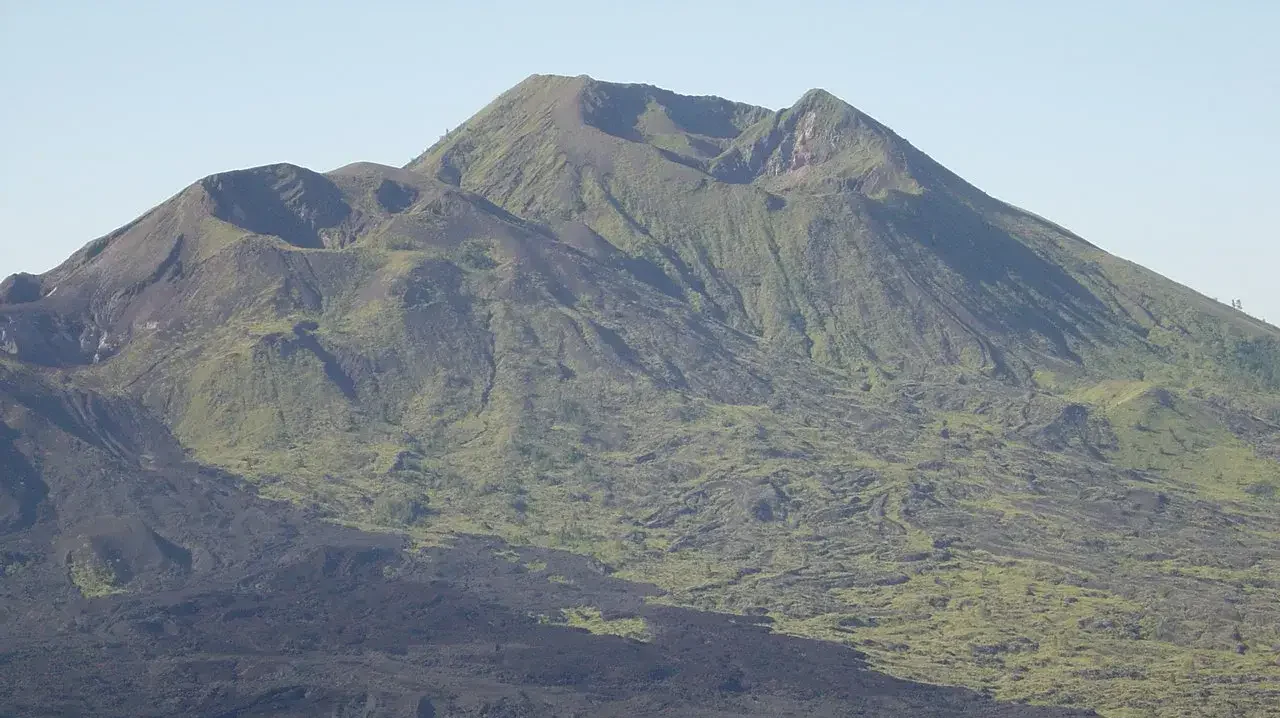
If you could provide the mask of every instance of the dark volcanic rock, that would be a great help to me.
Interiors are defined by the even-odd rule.
[[[280,565],[264,567],[233,583],[206,585],[153,597],[115,597],[44,613],[42,624],[9,636],[0,658],[9,667],[0,679],[0,699],[21,715],[218,716],[618,715],[755,715],[1000,716],[1017,717],[1091,715],[1085,712],[1000,704],[969,691],[894,679],[868,669],[861,654],[843,646],[779,635],[750,618],[642,605],[647,588],[601,578],[581,558],[549,556],[579,587],[569,591],[492,554],[502,546],[481,540],[463,540],[458,546],[412,557],[393,546],[317,546]],[[537,617],[580,603],[600,604],[606,612],[638,614],[647,620],[654,639],[644,642],[541,623]]]
[[[335,528],[285,504],[258,499],[231,476],[190,465],[166,431],[130,402],[50,387],[27,373],[0,368],[0,519],[0,715],[43,716],[430,716],[701,715],[1066,716],[1084,713],[996,703],[973,692],[894,679],[869,669],[860,653],[844,646],[773,634],[759,619],[652,606],[643,600],[657,589],[610,578],[588,559],[555,551],[523,549],[517,562],[498,541],[462,538],[452,547],[409,553],[400,537]],[[553,624],[562,610],[586,605],[597,608],[603,618],[640,617],[652,638],[645,642]],[[524,566],[537,560],[567,580],[559,584]]]

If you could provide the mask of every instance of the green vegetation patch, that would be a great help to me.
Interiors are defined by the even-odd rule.
[[[648,623],[641,617],[636,616],[630,617],[605,618],[599,609],[591,606],[580,606],[562,610],[560,619],[550,622],[580,628],[598,635],[613,635],[639,641],[649,641],[653,637]]]

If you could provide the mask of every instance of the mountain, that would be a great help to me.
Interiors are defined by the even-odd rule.
[[[875,667],[903,678],[982,689],[1001,699],[1096,709],[1106,715],[1262,715],[1280,693],[1280,330],[1116,257],[1053,223],[985,195],[864,113],[817,89],[781,111],[580,77],[531,76],[401,169],[360,162],[325,174],[282,164],[208,176],[43,275],[14,275],[0,286],[0,344],[15,397],[61,392],[68,435],[12,427],[11,462],[22,468],[0,500],[8,536],[29,536],[42,510],[59,516],[36,545],[85,536],[79,517],[135,516],[134,524],[102,525],[144,570],[109,571],[108,552],[18,551],[46,569],[41,588],[145,603],[158,590],[191,590],[181,551],[225,554],[228,576],[250,573],[266,537],[200,533],[185,516],[242,515],[237,502],[214,511],[187,494],[208,473],[289,515],[287,537],[333,524],[402,534],[424,547],[489,536],[523,549],[581,554],[615,578],[658,587],[650,602],[766,619],[774,633],[857,647]],[[112,456],[63,451],[73,441],[159,468],[122,477],[125,496],[178,496],[163,512],[118,502],[79,479]],[[602,608],[583,597],[578,616],[602,616]]]

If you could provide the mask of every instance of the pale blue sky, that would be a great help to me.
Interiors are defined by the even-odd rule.
[[[312,2],[274,1],[165,2],[0,0],[0,273],[46,270],[85,242],[118,226],[202,176],[227,169],[285,160],[324,171],[359,159],[401,165],[498,94],[531,73],[589,74],[603,80],[645,82],[687,93],[714,94],[776,108],[789,105],[810,87],[824,87],[892,127],[911,142],[984,190],[1067,226],[1100,246],[1222,299],[1241,298],[1246,310],[1280,323],[1280,180],[1280,1],[1060,2],[665,2]]]

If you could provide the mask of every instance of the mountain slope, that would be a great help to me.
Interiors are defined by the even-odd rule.
[[[872,359],[892,364],[940,362],[1019,376],[1046,365],[1075,369],[1086,358],[1112,369],[1119,352],[1151,363],[1168,359],[1168,349],[1148,337],[1153,327],[1196,337],[1202,330],[1153,306],[1171,292],[1203,322],[1223,322],[1249,336],[1268,331],[1242,315],[1212,305],[1193,293],[1105,254],[1069,232],[984,195],[866,115],[819,89],[807,93],[795,106],[776,112],[738,106],[714,128],[687,128],[668,118],[692,103],[707,117],[727,112],[716,99],[672,97],[648,86],[607,84],[584,78],[534,76],[510,91],[408,166],[482,194],[514,212],[556,226],[584,224],[615,245],[658,261],[686,294],[735,326],[781,346],[800,349],[819,361],[847,368]]]
[[[48,274],[7,279],[0,293],[0,343],[25,371],[139,403],[193,459],[250,478],[266,496],[290,499],[319,516],[445,543],[461,532],[586,554],[623,576],[660,585],[667,603],[771,617],[775,630],[854,645],[899,675],[992,690],[1002,697],[1093,707],[1115,716],[1260,711],[1280,689],[1279,645],[1280,331],[1109,254],[1055,225],[982,194],[864,113],[819,90],[780,111],[583,78],[531,77],[402,169],[361,163],[323,174],[285,164],[224,173],[199,181],[133,223],[93,242]],[[11,488],[6,520],[22,522],[32,489]]]
[[[868,669],[863,655],[846,647],[772,634],[755,620],[643,605],[652,588],[607,578],[583,559],[554,551],[513,551],[501,542],[463,541],[448,549],[413,550],[397,537],[340,529],[290,507],[254,496],[234,477],[188,463],[168,433],[127,398],[53,385],[23,367],[0,361],[0,660],[0,712],[5,715],[186,716],[310,715],[381,716],[744,715],[836,715],[856,709],[893,716],[1083,716],[1089,713],[1001,704],[970,691],[896,680]],[[571,578],[573,586],[547,581],[534,562]]]

